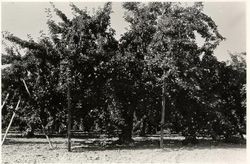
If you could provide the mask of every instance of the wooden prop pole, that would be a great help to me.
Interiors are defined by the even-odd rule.
[[[46,132],[45,128],[40,117],[39,116],[39,120],[40,120],[43,131],[44,134],[49,144],[51,150],[52,148],[53,150],[53,147],[52,142],[51,142],[49,137]],[[31,98],[31,95],[28,88],[24,79],[22,79],[23,82],[27,92]]]
[[[16,113],[16,112],[18,109],[20,102],[21,99],[19,98],[18,102],[14,111],[13,110],[13,114],[9,124],[7,128],[2,142],[1,144],[2,146],[6,138],[8,132],[10,128]]]
[[[30,97],[31,95],[29,91],[28,88],[24,79],[22,79],[23,82],[27,92],[29,95]]]
[[[49,136],[47,134],[44,126],[41,119],[40,118],[39,116],[39,120],[40,120],[43,131],[44,134],[49,144],[51,150],[52,148],[53,150],[53,146],[51,141],[50,140]]]
[[[164,146],[163,141],[164,137],[163,139],[164,135],[164,131],[165,117],[165,106],[166,102],[165,99],[165,91],[166,85],[165,87],[166,83],[165,85],[165,78],[163,81],[162,97],[162,110],[161,125],[161,132],[160,147],[163,148]]]
[[[9,93],[8,93],[4,101],[3,100],[3,104],[1,106],[1,111],[4,106],[9,96]]]
[[[71,101],[70,86],[70,78],[69,80],[70,76],[69,78],[70,74],[69,76],[70,72],[69,67],[68,65],[67,72],[67,83],[68,87],[67,91],[68,107],[68,127],[67,131],[68,135],[68,151],[71,152]]]

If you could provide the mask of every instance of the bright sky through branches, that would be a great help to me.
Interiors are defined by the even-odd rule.
[[[222,42],[215,52],[215,54],[219,60],[225,60],[229,59],[228,51],[233,52],[246,52],[246,2],[205,2],[204,5],[204,12],[208,15],[215,21],[218,26],[220,33],[227,39]],[[27,39],[27,34],[30,34],[35,40],[39,35],[39,31],[44,30],[42,31],[47,32],[47,25],[46,23],[47,19],[45,11],[45,8],[51,8],[50,2],[3,2],[2,5],[2,31],[8,31],[19,37],[23,39]],[[111,25],[116,31],[116,39],[127,30],[124,29],[129,25],[123,20],[124,11],[121,6],[121,2],[113,2],[113,12],[111,16]],[[69,6],[69,2],[55,2],[55,6],[64,12],[68,17],[72,17],[71,10]],[[74,4],[84,9],[86,6],[91,13],[93,7],[103,7],[104,2],[97,2],[93,3],[89,2],[85,3],[75,3]],[[58,20],[58,18],[54,15],[54,19]]]

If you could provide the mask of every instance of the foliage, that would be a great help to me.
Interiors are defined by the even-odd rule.
[[[45,127],[48,123],[49,118],[53,118],[52,120],[54,124],[58,123],[63,124],[66,120],[66,108],[67,74],[66,67],[69,67],[70,71],[69,74],[71,86],[71,92],[73,109],[80,99],[83,102],[82,107],[73,111],[73,115],[83,115],[75,120],[83,119],[89,111],[100,106],[99,96],[96,96],[100,93],[106,78],[105,71],[108,66],[108,61],[117,47],[117,43],[113,37],[115,31],[109,28],[110,20],[111,4],[107,3],[104,8],[97,11],[94,16],[87,15],[86,11],[82,11],[72,4],[72,11],[78,13],[71,21],[58,9],[53,4],[52,6],[57,15],[61,18],[63,22],[56,23],[49,17],[48,24],[50,31],[50,37],[42,35],[38,43],[32,40],[28,41],[23,40],[11,34],[5,34],[4,38],[19,45],[23,48],[29,49],[17,65],[22,69],[15,68],[13,64],[10,69],[11,74],[15,75],[12,79],[19,81],[11,91],[17,90],[21,93],[27,93],[23,88],[21,78],[25,80],[32,96],[28,98],[21,97],[26,104],[25,110],[28,116],[32,113],[43,121]],[[7,90],[11,83],[3,81]],[[19,71],[23,70],[18,77],[15,71]],[[17,89],[20,85],[23,90]],[[30,117],[26,117],[28,123]],[[14,60],[9,63],[15,63]],[[7,72],[5,76],[9,76]],[[53,125],[58,127],[61,125]],[[12,78],[6,78],[10,80]]]
[[[195,3],[191,6],[186,6],[180,3],[168,2],[151,2],[147,4],[135,2],[124,2],[123,7],[126,11],[124,19],[130,23],[130,27],[122,36],[119,42],[114,38],[115,32],[110,26],[111,3],[107,3],[92,15],[71,3],[70,7],[74,16],[71,20],[61,11],[52,4],[53,10],[62,21],[56,22],[53,18],[50,10],[47,10],[48,18],[49,37],[42,33],[37,42],[32,39],[23,40],[9,33],[3,33],[3,38],[18,45],[25,50],[22,54],[18,48],[12,47],[6,48],[6,54],[2,54],[2,64],[11,64],[11,66],[2,70],[2,83],[3,99],[8,92],[11,96],[2,112],[3,127],[6,127],[18,98],[21,97],[22,101],[15,124],[23,130],[28,126],[32,129],[41,128],[41,124],[53,132],[58,132],[65,128],[67,117],[67,88],[70,87],[71,107],[74,123],[73,128],[79,129],[83,125],[85,131],[98,130],[111,134],[117,130],[121,130],[119,137],[121,142],[132,142],[132,134],[137,132],[141,135],[158,132],[160,126],[161,106],[162,95],[166,97],[166,107],[167,111],[165,117],[167,121],[164,127],[170,129],[172,133],[179,133],[188,138],[194,139],[199,135],[216,137],[221,136],[228,138],[236,134],[244,135],[246,127],[246,68],[245,53],[237,54],[232,54],[229,62],[219,62],[213,54],[214,50],[224,38],[220,34],[215,23],[210,17],[203,13],[203,3]],[[196,39],[199,35],[204,39],[204,43],[199,47]],[[163,82],[166,83],[166,93],[161,93]]]

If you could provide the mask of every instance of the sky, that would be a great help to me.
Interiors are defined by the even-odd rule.
[[[220,61],[224,61],[229,59],[229,52],[246,52],[246,2],[204,2],[204,12],[214,20],[218,27],[219,31],[226,39],[219,45],[215,51],[215,55]],[[51,8],[50,2],[2,2],[1,11],[1,31],[8,31],[19,37],[23,39],[27,39],[27,34],[30,34],[35,40],[40,34],[38,33],[42,30],[46,33],[48,29],[46,23],[47,19],[47,15],[45,12],[45,8]],[[124,11],[122,7],[120,2],[113,2],[112,8],[113,12],[111,16],[111,27],[116,30],[116,38],[119,39],[121,34],[122,34],[126,31],[125,29],[129,25],[123,20]],[[83,10],[86,6],[91,13],[92,8],[102,7],[104,3],[100,2],[93,2],[77,3],[73,3]],[[63,11],[69,18],[72,18],[71,10],[69,6],[69,2],[54,2],[55,6],[59,9]],[[57,21],[57,17],[54,14],[54,17]]]

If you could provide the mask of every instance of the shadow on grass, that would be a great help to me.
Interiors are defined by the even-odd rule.
[[[128,144],[117,144],[112,140],[108,140],[104,141],[98,140],[91,142],[89,140],[79,141],[75,142],[73,146],[72,147],[72,152],[96,151],[115,150],[133,150],[154,149],[159,149],[160,151],[159,139],[153,139],[145,138],[142,140],[136,140],[132,143]],[[204,139],[199,139],[199,143],[194,145],[195,144],[191,144],[183,146],[182,141],[183,140],[177,139],[165,139],[164,142],[164,149],[161,151],[175,151],[182,150],[207,149],[217,149],[221,148],[225,149],[242,148],[246,148],[246,146],[245,141],[241,141],[241,143],[236,144],[232,144],[215,141]]]
[[[47,140],[41,141],[31,141],[33,140],[29,138],[30,141],[25,140],[27,138],[24,138],[24,140],[16,140],[11,138],[9,139],[7,139],[5,140],[3,145],[26,145],[24,144],[30,145],[34,145],[38,144],[36,145],[42,144],[40,145],[44,144],[48,144],[48,141]],[[54,142],[52,141],[53,144],[62,144],[65,142],[61,141],[62,142],[58,141],[54,141]]]
[[[242,140],[235,144],[226,143],[222,141],[214,141],[210,139],[199,139],[197,144],[193,144],[183,145],[183,139],[177,139],[173,138],[164,140],[164,149],[162,150],[160,148],[159,141],[159,137],[135,137],[133,143],[127,144],[118,144],[117,138],[99,138],[77,139],[79,140],[72,139],[72,152],[98,151],[113,150],[134,150],[153,149],[164,151],[176,151],[180,150],[209,149],[218,149],[222,148],[223,149],[246,148],[246,140]],[[8,146],[15,145],[47,145],[48,143],[46,139],[32,138],[14,139],[16,138],[7,138],[4,143],[4,145],[10,145]],[[51,141],[54,146],[59,145],[65,144],[65,150],[66,148],[66,140],[65,138],[55,139],[55,141],[52,137]]]

